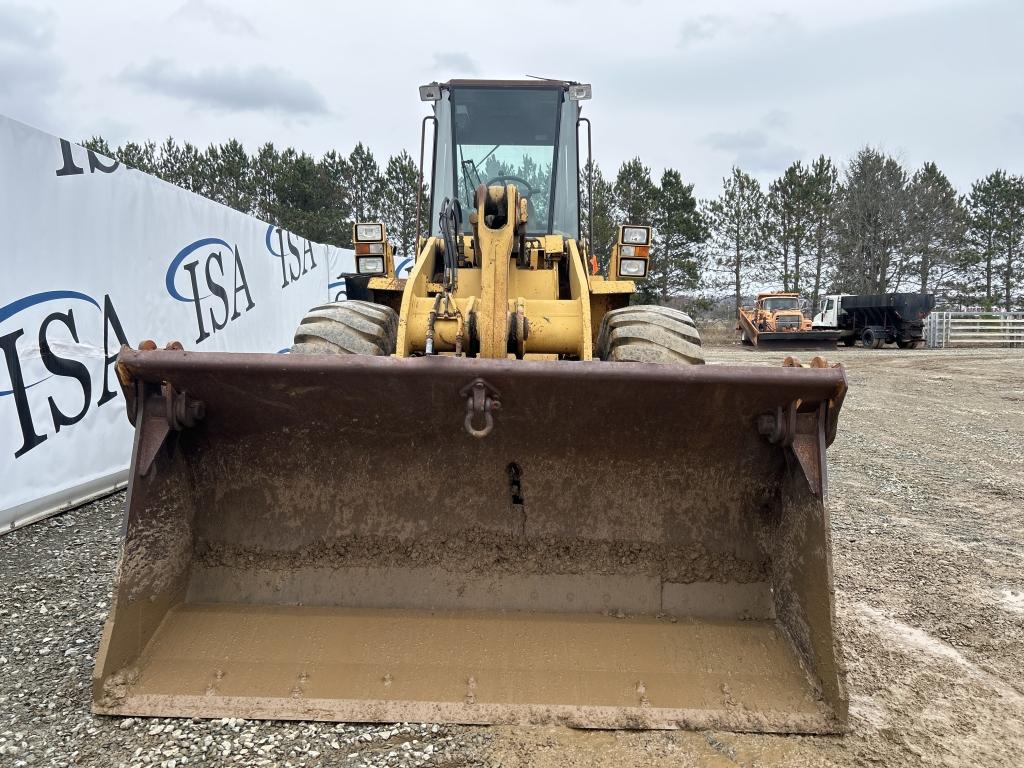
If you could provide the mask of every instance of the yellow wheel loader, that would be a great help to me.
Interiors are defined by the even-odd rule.
[[[290,355],[201,353],[147,343],[122,350],[117,366],[135,436],[121,560],[93,679],[94,712],[127,715],[469,723],[551,723],[604,728],[708,728],[769,732],[831,733],[843,730],[848,716],[843,667],[835,632],[825,456],[846,389],[844,371],[824,364],[759,367],[705,365],[698,332],[689,316],[666,307],[630,305],[635,280],[646,275],[653,235],[649,226],[621,226],[606,275],[598,275],[579,205],[581,153],[590,158],[589,124],[579,113],[590,86],[560,81],[496,82],[459,80],[420,89],[433,108],[421,134],[430,162],[429,222],[410,273],[398,277],[383,225],[362,221],[354,227],[356,262],[349,301],[315,307],[301,320]]]

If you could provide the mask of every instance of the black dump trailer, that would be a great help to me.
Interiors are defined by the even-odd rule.
[[[935,305],[935,294],[907,293],[893,293],[876,295],[847,295],[839,297],[839,306],[836,321],[842,331],[841,342],[850,347],[859,339],[865,347],[879,348],[886,344],[894,343],[901,348],[914,348],[924,345],[924,321]]]

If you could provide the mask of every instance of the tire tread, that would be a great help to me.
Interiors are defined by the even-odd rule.
[[[617,362],[637,362],[681,365],[704,364],[704,355],[700,336],[691,317],[682,311],[663,306],[635,305],[611,311],[605,315],[600,328],[597,345],[598,356],[603,360]]]
[[[377,356],[392,355],[396,349],[398,321],[397,314],[389,307],[362,301],[346,301],[323,304],[313,307],[305,315],[295,333],[293,345],[289,351],[293,354],[351,354]]]

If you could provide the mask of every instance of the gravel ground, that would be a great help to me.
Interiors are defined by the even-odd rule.
[[[1024,765],[1024,355],[1019,351],[867,351],[854,348],[830,356],[846,363],[851,384],[836,443],[829,452],[839,632],[844,642],[849,675],[852,732],[843,738],[783,737],[691,732],[588,732],[559,728],[468,728],[410,724],[374,726],[228,720],[207,721],[101,718],[88,714],[90,677],[114,570],[124,494],[117,494],[0,538],[0,766],[280,765],[285,766],[587,766],[596,765],[733,766]],[[783,354],[729,347],[708,349],[714,361],[778,364]]]

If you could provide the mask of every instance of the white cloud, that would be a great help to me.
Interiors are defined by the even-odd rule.
[[[169,60],[155,59],[140,67],[128,68],[122,75],[123,80],[139,87],[201,106],[227,111],[276,111],[293,114],[318,114],[327,112],[327,105],[322,95],[309,83],[296,77],[281,69],[259,66],[243,69],[234,67],[207,68],[194,72],[184,72]]]
[[[726,131],[713,132],[703,137],[703,143],[710,148],[721,152],[732,159],[732,164],[752,173],[769,172],[775,174],[780,173],[793,162],[802,158],[802,151],[786,143],[776,139],[760,129],[752,128],[732,132]]]
[[[49,46],[53,39],[54,25],[54,15],[52,11],[14,5],[16,6],[0,6],[0,44],[13,47],[34,48]]]
[[[257,37],[257,29],[246,16],[207,0],[188,0],[171,16],[171,20],[189,23],[196,22],[210,25],[217,31],[228,34]]]
[[[478,73],[478,67],[475,61],[469,56],[463,53],[453,52],[435,53],[433,57],[433,69],[439,73],[438,77],[444,77],[452,75],[474,75]]]
[[[63,66],[52,50],[54,37],[55,15],[50,11],[17,6],[0,6],[0,111],[24,122],[40,126],[51,126],[54,114],[53,105],[63,77]]]

